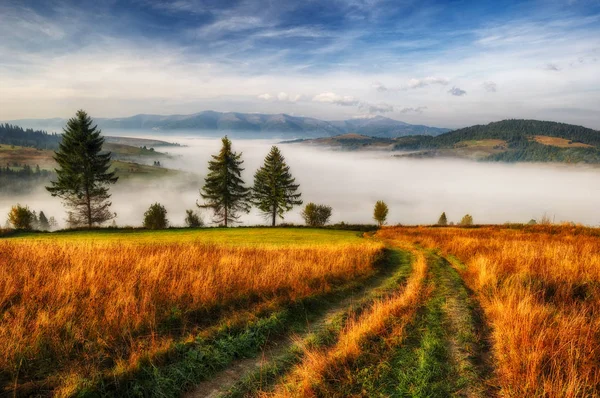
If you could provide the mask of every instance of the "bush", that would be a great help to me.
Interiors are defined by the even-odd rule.
[[[203,220],[201,219],[199,215],[192,210],[186,210],[186,214],[185,223],[187,227],[192,228],[196,228],[204,226]]]
[[[32,211],[26,206],[24,207],[18,204],[12,207],[8,215],[8,222],[12,225],[14,229],[27,230],[31,230],[33,225],[34,219],[34,215]]]
[[[330,206],[322,205],[318,205],[312,202],[307,204],[301,214],[305,222],[308,226],[315,227],[324,226],[329,220],[332,214],[332,209]]]
[[[166,217],[167,211],[163,205],[156,203],[151,205],[148,210],[144,214],[144,219],[143,226],[148,229],[163,229],[168,227],[168,221]]]
[[[473,225],[473,218],[471,215],[467,214],[461,219],[460,224],[462,226],[469,226]]]

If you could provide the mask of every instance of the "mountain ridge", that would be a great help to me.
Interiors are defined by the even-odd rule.
[[[315,118],[285,114],[273,114],[230,112],[220,112],[209,110],[186,115],[182,114],[167,115],[139,114],[122,118],[93,118],[100,128],[109,130],[120,129],[142,130],[149,129],[167,134],[183,130],[200,130],[206,132],[231,131],[250,138],[284,137],[303,138],[315,138],[325,136],[333,136],[348,133],[356,133],[369,136],[393,138],[409,135],[437,135],[450,131],[450,129],[420,125],[415,125],[381,116],[370,118],[351,119],[338,121],[328,121]],[[66,124],[67,119],[55,118],[47,119],[21,119],[2,122],[26,128],[43,129],[59,129]]]

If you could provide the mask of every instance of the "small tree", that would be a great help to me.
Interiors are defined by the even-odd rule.
[[[148,210],[144,214],[144,219],[143,224],[144,228],[151,229],[163,229],[168,227],[168,221],[166,217],[167,211],[165,207],[158,203],[155,203],[150,206]]]
[[[332,209],[330,206],[322,205],[318,205],[311,202],[306,205],[301,215],[308,226],[316,227],[325,225],[329,220],[332,214]]]
[[[448,224],[448,222],[447,217],[445,212],[443,212],[439,218],[437,224],[437,225],[442,226],[447,226]]]
[[[213,155],[208,167],[209,172],[205,179],[205,183],[200,193],[205,202],[203,205],[197,205],[201,208],[210,208],[214,211],[213,223],[222,224],[227,227],[230,222],[237,222],[240,212],[248,213],[250,209],[250,205],[248,203],[250,190],[244,186],[244,182],[241,178],[241,173],[244,169],[241,166],[243,162],[241,159],[242,154],[233,152],[231,142],[226,136],[222,140],[222,147],[218,155]]]
[[[18,204],[12,207],[8,215],[8,220],[11,225],[16,229],[23,230],[31,230],[33,221],[33,212],[26,206],[24,207]]]
[[[384,225],[386,221],[389,210],[387,204],[380,200],[376,202],[374,209],[374,213],[373,217],[374,219],[378,224],[380,226]]]
[[[46,216],[43,211],[40,211],[39,215],[38,224],[39,229],[43,231],[46,231],[50,229],[50,225],[48,220]]]
[[[254,186],[252,192],[252,202],[262,211],[266,218],[271,220],[272,226],[275,226],[277,217],[278,216],[283,219],[283,213],[291,210],[294,206],[302,204],[301,195],[298,191],[299,185],[295,184],[295,180],[291,174],[283,156],[277,146],[273,146],[270,152],[265,159],[263,165],[257,171],[254,176]]]
[[[199,215],[192,210],[191,209],[186,211],[185,225],[190,228],[195,228],[202,227],[204,223],[203,222]]]
[[[462,226],[468,226],[473,225],[473,218],[471,215],[467,214],[461,219],[460,224]]]
[[[58,227],[58,223],[54,217],[52,215],[48,220],[49,225],[49,229],[52,230],[56,229]]]

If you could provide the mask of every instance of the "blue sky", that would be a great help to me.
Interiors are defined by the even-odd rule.
[[[412,123],[456,127],[508,118],[535,118],[576,123],[600,129],[600,0],[496,1],[384,1],[372,0],[328,1],[138,0],[54,1],[0,0],[0,120],[23,118],[68,117],[81,107],[97,117],[122,117],[140,113],[183,114],[206,110],[276,113],[310,116],[331,120],[382,115]]]

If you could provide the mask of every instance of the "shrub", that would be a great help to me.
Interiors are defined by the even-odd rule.
[[[32,211],[26,206],[24,207],[19,204],[12,207],[8,215],[8,222],[12,225],[14,229],[27,230],[31,230],[33,225],[34,215]]]
[[[386,203],[380,200],[376,202],[374,209],[374,213],[373,218],[378,224],[380,226],[384,225],[386,221],[389,210],[389,209]]]
[[[332,209],[330,206],[322,205],[318,205],[312,202],[307,204],[301,214],[306,224],[313,227],[324,226],[329,220],[332,214]]]
[[[460,224],[462,226],[469,226],[473,225],[473,217],[469,214],[467,214],[461,219]]]
[[[185,223],[187,227],[192,228],[196,228],[204,226],[203,220],[201,219],[199,215],[192,210],[186,210],[186,214]]]
[[[154,203],[156,204],[151,205],[148,210],[144,214],[144,219],[143,226],[148,229],[163,229],[168,227],[168,221],[166,217],[167,211],[165,207],[158,203]]]

